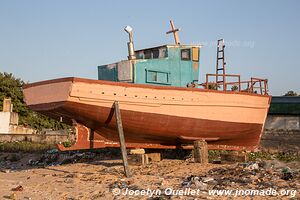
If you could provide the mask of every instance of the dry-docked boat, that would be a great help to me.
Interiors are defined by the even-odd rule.
[[[206,140],[212,149],[244,149],[253,150],[258,146],[266,118],[271,98],[267,93],[267,79],[252,78],[248,81],[240,81],[240,75],[230,75],[225,73],[224,50],[224,40],[218,40],[216,74],[207,74],[205,83],[198,85],[200,45],[180,45],[175,27],[171,30],[175,35],[176,45],[167,45],[134,51],[132,40],[132,31],[129,27],[125,27],[130,36],[128,60],[98,67],[98,76],[100,80],[96,80],[77,78],[64,78],[27,84],[23,88],[26,104],[32,109],[53,118],[75,126],[77,131],[77,141],[70,149],[59,145],[60,150],[113,147],[118,147],[118,138],[113,105],[115,101],[119,102],[127,148],[188,148],[193,141],[202,139]],[[237,78],[237,81],[228,82],[229,78]],[[214,81],[209,81],[213,77]]]

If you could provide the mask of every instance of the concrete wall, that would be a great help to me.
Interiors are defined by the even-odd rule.
[[[29,134],[31,135],[25,134],[1,134],[0,137],[0,142],[8,142],[25,141],[38,143],[49,144],[56,144],[60,142],[69,141],[74,141],[75,139],[75,135],[73,134],[62,134],[56,135],[52,134],[48,135],[46,134]]]
[[[36,133],[36,130],[35,130],[31,128],[27,128],[22,126],[16,125],[10,125],[9,128],[9,132],[7,133],[12,134],[32,134]]]
[[[300,116],[296,116],[280,115],[268,115],[265,125],[265,129],[270,130],[300,130]]]
[[[0,135],[3,134],[10,134],[8,133],[15,134],[32,134],[36,132],[36,130],[22,126],[18,125],[19,117],[18,118],[18,113],[10,112],[0,112]],[[10,109],[9,105],[6,105],[6,110]]]
[[[265,130],[262,136],[260,144],[260,149],[271,152],[296,152],[300,155],[300,131],[294,130]]]
[[[300,153],[300,116],[286,115],[269,115],[266,120],[265,129],[262,136],[260,144],[260,149],[273,152],[280,151],[286,152],[288,151]]]
[[[18,113],[12,112],[10,112],[10,125],[18,125],[19,119]]]
[[[7,133],[9,132],[10,116],[10,112],[0,112],[0,133]]]

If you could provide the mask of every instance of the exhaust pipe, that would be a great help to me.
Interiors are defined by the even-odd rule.
[[[127,26],[123,29],[129,34],[129,42],[127,43],[128,49],[128,60],[132,60],[136,59],[136,58],[134,50],[133,39],[132,34],[133,28],[129,26]]]

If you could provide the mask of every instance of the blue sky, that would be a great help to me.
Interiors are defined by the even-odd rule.
[[[175,25],[181,28],[180,37],[181,43],[190,44],[205,44],[201,51],[200,64],[200,81],[204,81],[205,73],[214,73],[215,68],[216,50],[215,41],[220,38],[224,38],[227,43],[226,50],[227,73],[240,73],[243,79],[250,77],[265,77],[269,79],[269,86],[271,95],[280,95],[289,90],[300,92],[300,66],[298,57],[300,52],[300,1],[295,0],[277,1],[266,0],[262,1],[209,1],[169,0],[133,1],[59,0],[53,0],[49,1],[35,0],[18,1],[14,0],[0,0],[0,72],[12,72],[17,77],[30,82],[61,77],[73,76],[97,79],[97,65],[110,63],[127,58],[127,34],[123,31],[124,25],[131,25],[134,29],[134,43],[136,49],[144,48],[168,43],[173,44],[173,38],[164,33],[169,30],[169,20],[173,19]]]

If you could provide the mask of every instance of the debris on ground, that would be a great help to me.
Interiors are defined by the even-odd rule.
[[[287,187],[291,189],[295,189],[298,187],[292,179],[300,179],[299,171],[294,171],[287,167],[277,169],[270,167],[266,163],[249,162],[245,163],[240,163],[230,167],[221,167],[210,169],[206,174],[202,176],[198,176],[192,175],[184,179],[182,183],[182,187],[191,187],[195,186],[202,190],[211,189],[233,189],[237,188],[246,187],[249,189],[266,189],[271,187],[279,189],[282,188]],[[208,187],[205,186],[206,182]]]
[[[23,191],[24,190],[23,186],[20,185],[16,187],[11,189],[13,191]]]
[[[161,190],[162,194],[157,194],[153,195],[153,199],[215,199],[208,196],[209,190],[222,190],[226,189],[233,190],[246,190],[253,189],[266,190],[270,188],[279,191],[283,189],[298,191],[296,198],[300,197],[299,195],[300,187],[300,162],[293,162],[286,163],[276,160],[261,160],[233,163],[223,163],[202,165],[186,159],[182,160],[176,159],[165,159],[161,161],[142,166],[129,166],[133,176],[129,178],[124,178],[124,171],[120,154],[103,153],[83,151],[63,152],[59,152],[55,150],[51,150],[41,154],[20,154],[17,161],[13,161],[16,156],[9,156],[10,153],[0,153],[0,194],[0,198],[9,199],[42,199],[39,197],[45,197],[53,199],[127,199],[131,196],[120,195],[116,197],[112,192],[117,191],[124,193],[139,190]],[[199,196],[191,196],[191,198],[179,197],[173,194],[169,195],[163,192],[167,188],[172,188],[184,191],[189,189],[200,190]],[[132,199],[150,199],[137,197]]]

